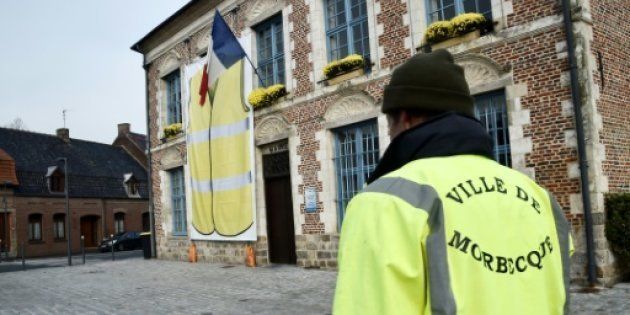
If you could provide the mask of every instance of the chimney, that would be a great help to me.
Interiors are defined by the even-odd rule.
[[[118,134],[119,136],[128,134],[130,131],[130,124],[128,123],[122,123],[118,124]]]
[[[69,133],[69,129],[67,128],[60,128],[56,130],[56,135],[65,142],[68,143],[70,142]]]

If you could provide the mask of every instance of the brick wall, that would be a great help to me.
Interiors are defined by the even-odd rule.
[[[597,58],[595,71],[593,75],[599,90],[600,97],[597,103],[597,108],[602,117],[603,127],[600,133],[600,142],[605,145],[606,156],[602,166],[607,177],[610,192],[630,192],[630,126],[627,121],[630,116],[630,78],[629,74],[630,64],[630,46],[628,42],[628,34],[630,34],[630,10],[626,1],[613,1],[591,0],[591,13],[593,21],[593,31],[592,54]],[[597,57],[601,53],[601,60]]]
[[[561,13],[561,1],[557,0],[513,0],[512,3],[513,9],[513,13],[508,16],[508,26],[510,27],[528,23],[547,16],[556,15]]]
[[[62,255],[67,254],[67,243],[65,239],[59,240],[54,240],[53,215],[59,213],[65,214],[65,200],[61,198],[15,197],[16,221],[17,228],[16,232],[19,244],[25,244],[25,257],[32,257]],[[99,218],[97,224],[97,239],[99,243],[103,237],[113,233],[113,209],[126,213],[125,220],[125,230],[130,231],[142,231],[141,214],[148,209],[148,202],[144,200],[131,201],[127,200],[114,200],[72,198],[69,204],[71,215],[71,232],[65,236],[71,236],[72,249],[73,253],[80,253],[81,217],[88,216],[95,216]],[[28,241],[28,216],[35,213],[42,214],[42,241]]]
[[[382,24],[383,34],[378,36],[378,45],[383,48],[383,54],[381,57],[380,64],[382,68],[393,67],[403,62],[411,56],[411,52],[410,47],[405,47],[405,40],[408,40],[411,31],[409,25],[405,25],[403,18],[408,14],[406,1],[396,0],[379,0],[380,12],[376,18],[377,24]]]
[[[292,25],[292,29],[290,32],[290,36],[293,47],[290,58],[288,56],[286,67],[291,67],[294,63],[293,72],[293,78],[296,84],[292,93],[297,96],[303,96],[314,89],[310,77],[313,70],[313,65],[310,56],[312,51],[312,47],[309,41],[310,26],[309,21],[309,15],[310,9],[304,0],[289,0],[292,10],[288,17],[290,25]]]
[[[512,85],[524,87],[525,93],[513,105],[530,121],[523,123],[523,139],[531,139],[531,149],[525,155],[524,168],[531,169],[537,181],[552,192],[564,210],[573,227],[577,252],[573,257],[574,277],[583,277],[584,260],[583,217],[578,198],[580,193],[579,175],[576,171],[577,159],[574,116],[571,107],[565,36],[560,22],[547,19],[544,29],[536,29],[537,22],[526,28],[516,28],[502,33],[507,37],[483,38],[474,44],[456,49],[457,54],[477,53],[489,58],[507,71]],[[289,153],[297,156],[297,172],[298,176],[297,195],[302,196],[306,186],[316,187],[321,194],[323,187],[322,163],[332,163],[321,159],[321,151],[326,147],[318,136],[325,128],[322,117],[328,108],[344,95],[363,91],[379,103],[382,99],[383,88],[389,80],[389,76],[379,77],[379,73],[395,66],[412,56],[406,40],[411,35],[407,19],[407,2],[403,0],[376,0],[377,43],[382,50],[380,57],[381,69],[348,83],[332,88],[313,83],[312,47],[309,22],[311,9],[307,0],[287,0],[290,42],[284,44],[292,45],[291,55],[286,57],[286,67],[293,67],[294,88],[287,100],[270,108],[256,112],[256,124],[267,114],[282,116],[296,131],[297,149]],[[593,17],[595,23],[594,51],[602,51],[605,67],[605,86],[597,105],[604,121],[600,139],[606,146],[606,159],[603,166],[609,181],[611,191],[628,190],[629,155],[628,128],[623,119],[628,116],[627,95],[628,78],[623,71],[628,66],[627,45],[623,48],[627,28],[628,10],[623,11],[622,5],[603,1],[594,1]],[[325,213],[336,212],[335,208],[326,209],[320,199],[316,213],[304,213],[303,198],[293,198],[299,201],[300,217],[294,219],[301,224],[301,235],[296,235],[296,247],[299,266],[335,268],[338,236],[324,221]],[[559,0],[519,1],[512,1],[513,13],[507,16],[508,27],[526,24],[548,16],[561,14]],[[244,258],[244,243],[197,242],[201,260],[223,262],[241,262]],[[157,102],[156,95],[159,78],[156,68],[163,59],[158,59],[149,67],[150,83],[149,90],[151,106],[150,115],[153,148],[157,145]],[[163,258],[184,259],[190,241],[167,237],[156,222],[160,247],[166,251]],[[155,166],[162,159],[157,151],[153,158],[153,189],[155,196],[156,221],[161,219],[159,168]],[[193,57],[182,42],[173,48],[180,56],[183,64]],[[260,238],[256,245],[258,258],[266,257],[266,239]],[[243,16],[235,22],[241,33]],[[193,36],[191,47],[200,37],[200,32]],[[612,12],[620,13],[608,19]],[[598,72],[595,79],[601,85]],[[245,6],[239,13],[248,11]]]

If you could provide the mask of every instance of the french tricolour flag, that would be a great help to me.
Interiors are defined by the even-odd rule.
[[[206,100],[206,96],[213,94],[213,87],[219,77],[223,71],[231,67],[232,65],[246,56],[245,52],[236,37],[220,14],[216,9],[214,17],[207,54],[208,62],[204,68],[202,81],[199,92],[200,96],[200,105],[203,106]]]

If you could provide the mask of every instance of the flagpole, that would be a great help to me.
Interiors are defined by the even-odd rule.
[[[245,51],[245,56],[247,60],[248,60],[254,71],[254,72],[258,78],[260,83],[262,87],[266,87],[256,68],[246,52]]]

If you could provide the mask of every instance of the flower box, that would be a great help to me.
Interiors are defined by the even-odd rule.
[[[284,85],[280,84],[276,84],[266,88],[263,87],[253,90],[248,97],[248,101],[252,106],[255,110],[269,106],[277,102],[282,102],[288,94]]]
[[[431,45],[432,50],[443,49],[474,40],[480,38],[481,34],[480,30],[476,30],[465,34],[458,37],[453,38],[434,44]]]
[[[163,131],[164,137],[164,139],[168,140],[176,137],[183,132],[182,125],[181,123],[175,123],[165,127]]]
[[[363,68],[356,68],[358,69],[351,70],[338,75],[332,78],[326,80],[326,84],[329,86],[338,84],[344,81],[346,81],[363,75],[365,72]]]

